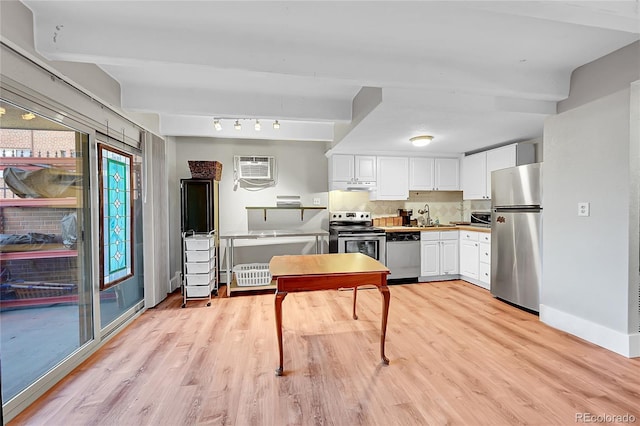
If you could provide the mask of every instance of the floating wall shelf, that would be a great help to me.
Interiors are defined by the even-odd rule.
[[[300,210],[301,221],[304,220],[304,210],[323,210],[327,208],[323,206],[296,206],[298,207],[290,206],[284,207],[246,207],[247,210],[264,210],[264,220],[267,221],[267,210]]]

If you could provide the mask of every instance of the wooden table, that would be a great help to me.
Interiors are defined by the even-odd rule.
[[[282,313],[282,302],[289,292],[300,292],[322,290],[336,290],[342,288],[353,288],[354,293],[353,304],[353,318],[357,320],[356,307],[357,286],[366,285],[375,285],[379,290],[382,296],[382,314],[380,348],[381,361],[386,365],[390,362],[385,355],[385,341],[390,295],[387,283],[388,269],[375,259],[360,253],[342,253],[338,254],[329,254],[274,256],[270,263],[270,269],[272,276],[277,282],[277,288],[275,296],[275,308],[276,324],[279,352],[279,366],[275,374],[280,377],[283,373]]]

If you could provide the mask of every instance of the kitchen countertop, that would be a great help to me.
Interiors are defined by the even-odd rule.
[[[387,233],[394,232],[409,232],[413,231],[428,232],[442,231],[461,230],[465,230],[469,231],[489,233],[491,232],[491,228],[478,226],[466,225],[441,225],[437,226],[426,227],[408,226],[381,226],[378,228],[384,229]]]

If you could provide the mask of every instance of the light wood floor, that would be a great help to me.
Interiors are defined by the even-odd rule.
[[[199,424],[232,425],[407,425],[437,424],[494,425],[530,424],[535,425],[575,424],[578,413],[597,415],[633,415],[640,424],[640,359],[628,359],[541,324],[537,317],[493,299],[487,291],[461,281],[392,286],[386,353],[392,363],[386,367],[379,363],[379,336],[381,297],[377,290],[358,291],[358,321],[351,320],[351,291],[335,291],[289,294],[283,303],[284,355],[285,376],[276,378],[277,356],[273,295],[246,295],[215,299],[210,307],[194,300],[183,310],[178,294],[143,315],[40,400],[14,420],[13,424],[84,425],[176,425]]]

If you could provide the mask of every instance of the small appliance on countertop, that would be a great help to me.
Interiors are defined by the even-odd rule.
[[[413,210],[409,209],[398,209],[398,214],[402,219],[402,226],[411,226],[411,217],[413,214]]]
[[[476,226],[490,228],[491,226],[491,211],[475,211],[471,213],[470,226]]]

